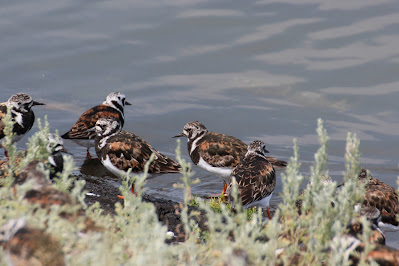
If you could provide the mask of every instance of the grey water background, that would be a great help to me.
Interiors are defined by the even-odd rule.
[[[293,152],[293,137],[298,140],[302,173],[307,176],[319,145],[315,130],[318,118],[324,119],[329,136],[329,173],[338,183],[343,179],[346,132],[355,132],[360,140],[361,164],[376,177],[397,188],[399,153],[399,3],[394,0],[365,0],[327,1],[305,0],[213,1],[186,0],[146,1],[55,1],[45,0],[31,1],[23,0],[0,2],[0,81],[1,101],[5,101],[16,92],[28,92],[34,99],[47,103],[44,107],[33,107],[37,117],[43,118],[46,114],[52,128],[62,134],[70,128],[82,112],[102,102],[110,91],[122,91],[133,105],[125,108],[125,129],[142,137],[160,151],[171,156],[175,154],[176,142],[171,137],[180,132],[186,122],[200,120],[210,130],[235,136],[248,143],[255,139],[263,139],[272,155],[288,161]],[[178,175],[159,175],[149,179],[146,187],[149,194],[180,201],[184,194],[172,184],[179,181]],[[222,183],[220,179],[194,166],[194,170],[201,183],[193,187],[192,192],[199,195],[221,192]],[[78,168],[82,165],[86,154],[85,149],[67,141],[66,146],[74,155]],[[280,201],[281,183],[279,181],[271,203],[275,206]],[[388,244],[399,247],[399,238],[396,233],[389,233]],[[182,155],[189,160],[184,139],[182,141]],[[25,137],[17,146],[22,149],[29,138]],[[36,125],[28,136],[38,130]]]

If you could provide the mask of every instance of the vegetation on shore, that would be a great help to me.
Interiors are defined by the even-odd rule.
[[[146,173],[135,175],[130,179],[125,178],[120,189],[124,199],[124,205],[117,203],[115,207],[116,215],[104,215],[98,203],[87,207],[84,200],[86,193],[83,189],[84,181],[69,178],[75,167],[72,156],[65,156],[64,172],[53,185],[57,190],[70,193],[77,205],[71,206],[54,205],[49,209],[43,209],[24,200],[25,193],[33,187],[32,181],[16,186],[15,190],[11,188],[15,175],[33,159],[45,161],[49,153],[46,149],[49,124],[45,122],[43,128],[38,120],[39,130],[30,138],[26,155],[17,150],[9,135],[11,126],[11,120],[9,116],[5,121],[8,129],[4,143],[9,155],[9,161],[4,164],[0,181],[0,227],[12,219],[24,218],[29,226],[43,230],[54,237],[60,244],[67,265],[219,265],[268,265],[297,263],[304,265],[315,264],[348,265],[353,257],[357,257],[360,263],[371,263],[366,254],[375,246],[368,241],[370,230],[364,230],[359,240],[363,242],[365,252],[359,254],[350,248],[353,244],[353,240],[345,237],[348,225],[356,215],[353,207],[361,201],[365,189],[357,181],[359,170],[359,142],[355,135],[348,134],[345,156],[346,163],[345,186],[337,192],[335,182],[323,182],[328,175],[327,162],[327,148],[328,136],[321,119],[318,123],[317,132],[321,145],[315,156],[315,161],[308,177],[300,174],[299,149],[294,139],[294,154],[280,180],[283,189],[281,195],[282,199],[271,221],[264,218],[261,210],[253,209],[251,215],[236,201],[236,212],[232,213],[228,205],[219,200],[209,201],[199,198],[192,199],[191,186],[200,180],[193,180],[195,174],[191,168],[191,164],[180,156],[180,141],[176,148],[177,159],[183,169],[180,181],[176,186],[181,187],[184,198],[180,212],[184,235],[184,242],[168,244],[169,239],[175,237],[159,221],[153,204],[141,201],[145,189]],[[195,218],[201,213],[206,216],[206,231],[201,230]],[[84,230],[87,218],[92,219],[100,230]],[[71,213],[81,207],[85,212],[71,219],[65,219],[65,213]],[[0,250],[0,264],[6,264],[7,249],[5,244]],[[300,186],[301,182],[307,182],[308,186],[301,195]],[[134,181],[137,195],[132,195],[129,188]],[[368,229],[368,221],[364,218],[360,218],[364,228]],[[300,196],[302,202],[299,213],[296,199]],[[194,204],[199,211],[189,211],[189,206]],[[48,171],[41,165],[39,170],[48,175]],[[237,200],[237,188],[233,188]]]

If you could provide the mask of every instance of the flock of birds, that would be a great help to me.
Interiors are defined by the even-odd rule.
[[[237,138],[223,134],[208,131],[205,126],[197,121],[186,123],[181,133],[174,137],[188,137],[188,152],[194,164],[225,179],[229,178],[227,186],[226,179],[222,194],[227,194],[227,198],[232,203],[231,189],[233,181],[237,183],[241,200],[246,207],[259,206],[265,209],[270,219],[269,202],[276,184],[276,176],[274,167],[280,168],[285,167],[288,163],[266,155],[267,151],[263,141],[254,141],[248,146]],[[103,103],[87,110],[82,114],[68,132],[62,135],[61,138],[71,140],[80,145],[87,147],[87,157],[91,158],[90,147],[94,146],[99,159],[104,166],[115,175],[120,177],[126,175],[130,168],[132,173],[142,172],[146,163],[152,154],[156,155],[149,166],[149,173],[178,173],[182,170],[178,162],[159,152],[143,139],[130,132],[121,130],[125,122],[124,111],[125,105],[131,105],[126,99],[125,95],[119,92],[113,92],[108,95]],[[0,106],[0,114],[3,118],[9,106],[14,122],[13,132],[15,135],[13,141],[19,141],[31,128],[36,118],[31,108],[36,105],[44,105],[33,100],[28,94],[19,93],[14,95],[5,103]],[[52,140],[57,145],[51,145],[49,160],[53,177],[62,168],[61,153],[64,152],[62,140],[53,135]],[[4,138],[4,123],[0,121],[0,137]]]
[[[51,177],[62,171],[63,162],[61,153],[66,151],[63,146],[62,139],[69,139],[80,145],[87,147],[87,157],[91,158],[89,149],[94,146],[97,156],[103,165],[111,172],[117,176],[127,175],[129,169],[135,173],[143,171],[146,163],[153,153],[155,156],[149,167],[149,173],[178,173],[182,170],[179,163],[159,152],[143,139],[130,132],[122,130],[125,121],[124,112],[125,105],[131,105],[126,99],[125,95],[119,92],[113,92],[107,96],[104,102],[84,112],[68,132],[59,137],[53,134],[49,136],[49,147],[50,155],[48,161],[50,167]],[[189,156],[194,164],[225,179],[225,184],[222,193],[226,195],[229,202],[233,204],[232,190],[233,182],[237,185],[239,199],[246,208],[258,206],[266,210],[269,219],[271,219],[269,208],[269,202],[276,184],[276,177],[275,168],[282,168],[286,166],[287,162],[268,156],[265,144],[262,140],[255,140],[248,145],[234,137],[219,133],[209,131],[202,123],[195,121],[186,124],[180,134],[174,137],[186,137]],[[390,224],[390,229],[399,230],[399,223],[396,216],[399,212],[398,196],[395,189],[374,178],[366,179],[364,170],[359,177],[360,181],[368,182],[366,186],[366,194],[363,202],[364,207],[375,207],[379,213],[379,223]],[[32,127],[35,117],[31,107],[44,104],[35,101],[28,95],[24,93],[16,93],[6,102],[0,104],[0,140],[5,137],[3,119],[8,109],[11,113],[13,122],[13,142],[20,140]]]

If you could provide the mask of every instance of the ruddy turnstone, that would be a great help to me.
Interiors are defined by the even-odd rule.
[[[33,205],[35,204],[44,209],[51,211],[52,206],[68,206],[65,211],[63,211],[59,214],[61,218],[69,220],[70,222],[74,222],[79,217],[85,225],[81,232],[94,231],[99,231],[104,230],[97,226],[93,220],[85,216],[85,211],[75,199],[68,193],[56,189],[46,175],[42,171],[37,169],[38,164],[39,162],[35,160],[30,163],[25,167],[21,171],[15,178],[12,188],[15,193],[19,190],[17,185],[22,185],[30,180],[31,188],[24,192],[23,197],[28,203]]]
[[[27,180],[32,179],[42,185],[47,184],[49,180],[48,180],[43,172],[37,170],[38,164],[42,163],[44,167],[44,170],[49,170],[49,176],[50,180],[51,180],[63,171],[64,161],[62,153],[66,153],[71,154],[64,148],[62,139],[57,135],[51,132],[48,136],[48,143],[46,148],[49,153],[47,160],[41,162],[36,159],[32,161],[24,167],[16,177],[14,181],[15,184],[22,184]]]
[[[64,255],[60,244],[53,236],[41,230],[27,225],[25,220],[21,218],[16,220],[11,220],[1,227],[0,244],[4,247],[7,258],[10,265],[65,265]]]
[[[19,141],[32,127],[35,120],[35,116],[33,111],[31,110],[32,106],[39,105],[45,105],[42,103],[34,101],[28,94],[24,93],[18,93],[13,95],[9,98],[7,102],[0,104],[0,140],[4,138],[5,136],[4,130],[5,126],[2,120],[7,112],[7,108],[11,108],[12,118],[14,122],[13,131],[14,135],[12,141],[15,142]],[[2,147],[2,143],[0,143],[0,147]]]
[[[149,168],[149,173],[176,173],[181,171],[180,165],[175,161],[160,153],[144,140],[130,132],[121,131],[121,126],[119,122],[113,118],[100,118],[96,123],[95,130],[97,135],[95,139],[95,145],[97,156],[108,170],[117,176],[124,176],[131,167],[132,172],[142,172],[144,169],[145,163],[149,160],[152,153],[154,153],[155,157]]]
[[[58,173],[62,173],[63,169],[64,161],[62,152],[63,153],[71,154],[65,149],[62,139],[59,136],[53,133],[49,133],[49,141],[47,147],[47,149],[50,154],[48,157],[48,162],[50,165],[49,170],[50,168],[50,179],[52,179],[57,176]]]
[[[351,235],[361,240],[361,236],[363,233],[363,225],[358,218],[362,216],[367,218],[370,223],[370,227],[371,233],[370,232],[369,242],[373,244],[377,243],[380,244],[385,245],[385,240],[386,238],[384,233],[378,226],[378,224],[381,220],[381,213],[377,208],[369,206],[370,207],[360,207],[356,214],[357,214],[351,223],[347,227],[348,231],[347,234]]]
[[[234,167],[240,162],[240,158],[243,158],[247,151],[247,145],[243,142],[235,137],[209,131],[207,129],[203,124],[197,121],[190,122],[185,125],[182,132],[174,137],[187,137],[188,141],[187,145],[189,154],[194,164],[202,168],[223,178],[228,178],[233,170]],[[281,168],[286,166],[287,162],[279,160],[273,157],[265,156],[268,161],[276,168]],[[225,185],[223,192],[225,191],[226,187]]]
[[[77,121],[70,130],[61,136],[64,139],[70,139],[79,145],[87,147],[87,157],[91,158],[89,151],[90,147],[94,147],[94,139],[96,135],[94,128],[96,123],[99,118],[108,117],[112,117],[118,120],[122,128],[124,124],[124,106],[132,104],[125,100],[125,95],[119,92],[113,92],[108,95],[103,103],[94,107],[89,109],[82,114]]]
[[[342,248],[346,248],[343,255],[349,259],[349,265],[359,265],[361,253],[368,252],[365,256],[366,261],[367,265],[373,261],[375,265],[399,265],[399,251],[393,248],[378,243],[374,243],[367,251],[365,243],[353,236],[347,234],[338,239],[336,236],[333,240],[334,242],[339,241],[342,243]]]
[[[234,169],[230,176],[229,185],[226,192],[228,201],[233,204],[232,188],[234,179],[237,185],[239,199],[245,208],[256,206],[266,209],[269,220],[271,217],[269,207],[269,202],[276,185],[276,178],[275,171],[272,164],[268,160],[265,154],[268,152],[263,141],[255,140],[248,147],[247,152],[242,160]]]
[[[359,175],[358,180],[360,182],[365,183],[365,192],[363,200],[361,206],[355,206],[355,209],[360,207],[363,208],[370,207],[374,207],[378,209],[381,214],[381,218],[377,225],[384,231],[395,231],[399,230],[399,221],[397,217],[399,213],[399,206],[398,195],[395,189],[387,184],[373,177],[369,174],[367,170],[362,169]],[[344,182],[337,186],[338,188],[345,185],[345,182]]]
[[[399,221],[397,217],[399,213],[399,207],[398,194],[394,188],[377,179],[372,177],[370,174],[369,178],[365,169],[362,169],[359,178],[359,182],[366,182],[364,200],[362,205],[365,207],[376,207],[381,213],[381,221],[378,223],[379,227],[385,231],[395,231],[399,230]]]
[[[373,262],[377,264],[378,265],[399,265],[399,251],[395,249],[388,246],[377,244],[376,244],[374,249],[371,250],[367,255],[367,262]],[[355,259],[353,265],[356,265],[356,261]]]

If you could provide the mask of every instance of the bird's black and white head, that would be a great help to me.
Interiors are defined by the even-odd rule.
[[[95,127],[95,131],[98,137],[105,137],[110,136],[114,134],[118,133],[121,131],[121,127],[120,122],[113,118],[100,118],[96,123]]]
[[[249,155],[250,154],[255,154],[265,158],[266,154],[270,152],[266,149],[266,146],[264,142],[260,140],[255,140],[249,144],[247,148],[247,152],[245,156]]]
[[[62,138],[56,134],[52,133],[49,133],[48,138],[47,151],[52,155],[63,152],[65,153],[69,153],[64,147]]]
[[[24,112],[29,112],[32,106],[37,105],[43,105],[45,104],[34,101],[33,100],[31,96],[25,93],[18,93],[13,95],[12,95],[7,102],[7,105],[13,109],[14,110]]]
[[[122,114],[124,113],[124,106],[126,105],[130,105],[132,104],[127,101],[126,102],[126,97],[123,93],[117,92],[112,92],[107,96],[105,102],[104,100],[103,104],[111,107],[117,110]]]
[[[190,142],[191,139],[191,141],[196,139],[201,136],[202,136],[208,132],[205,126],[201,123],[197,121],[193,121],[188,123],[184,126],[183,131],[179,134],[174,137],[183,137],[183,136],[187,137]]]
[[[49,133],[48,138],[48,142],[47,147],[46,147],[49,153],[48,161],[51,166],[50,167],[50,179],[53,179],[57,174],[62,172],[63,171],[64,159],[62,153],[66,153],[70,154],[64,147],[62,138],[56,134],[52,133]]]

